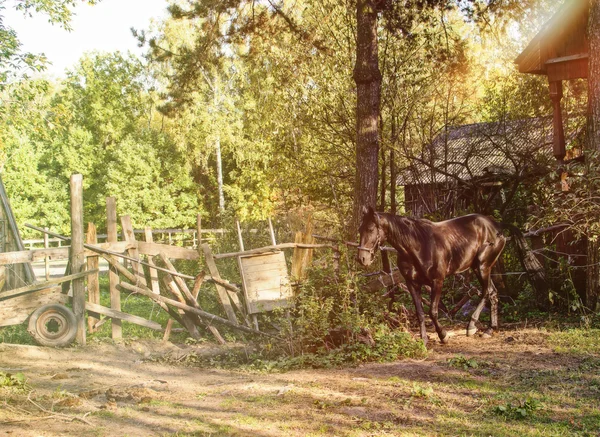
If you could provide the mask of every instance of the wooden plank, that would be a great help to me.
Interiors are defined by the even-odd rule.
[[[245,266],[255,266],[259,268],[264,266],[265,269],[272,268],[275,266],[286,265],[285,260],[273,255],[277,255],[283,252],[275,252],[271,253],[263,254],[256,256],[243,256]]]
[[[246,275],[246,280],[248,284],[248,289],[253,290],[268,289],[280,287],[285,287],[290,284],[286,277],[282,276],[278,273],[275,275],[271,275],[267,273],[264,274],[259,272],[254,273],[256,274]]]
[[[69,255],[69,247],[65,247],[61,248],[41,249],[0,253],[0,265],[27,263],[35,261],[43,260],[47,257],[54,259],[66,259]]]
[[[45,260],[47,258],[54,260],[68,259],[70,247],[68,246],[64,246],[59,248],[52,248],[34,249],[22,251],[17,251],[0,253],[0,266],[4,265],[13,264],[27,263]],[[118,242],[114,243],[103,243],[94,245],[95,247],[120,253],[125,251],[132,246],[126,242]],[[85,249],[84,254],[86,256],[93,256],[98,253],[89,249]]]
[[[311,249],[319,248],[323,248],[336,249],[335,246],[327,244],[309,244],[301,243],[303,244],[293,243],[283,243],[272,246],[268,246],[261,248],[253,249],[245,251],[219,254],[214,254],[214,259],[222,259],[255,254],[260,254],[279,251],[281,249],[294,248],[298,247],[303,248],[313,248]],[[359,244],[354,243],[355,247]]]
[[[148,257],[148,264],[150,264],[149,272],[150,278],[150,287],[155,294],[160,294],[160,288],[158,278],[158,271],[152,267],[155,263],[152,257]],[[152,229],[149,227],[145,227],[145,237],[147,243],[153,243],[153,238]],[[144,253],[141,250],[140,253]]]
[[[232,293],[228,293],[226,289],[220,285],[221,284],[216,283],[217,293],[229,321],[234,324],[238,326],[238,322],[233,309],[232,305],[230,301],[230,296],[232,296]],[[221,277],[213,257],[212,253],[208,244],[202,244],[201,246],[204,254],[206,263],[210,273],[212,277],[217,279],[221,279]]]
[[[28,294],[17,296],[5,301],[0,302],[0,327],[20,324],[27,320],[31,313],[41,306],[52,303],[60,303],[67,304],[69,299],[67,295],[61,294],[61,287],[47,288]]]
[[[83,272],[85,267],[84,249],[83,184],[83,176],[80,174],[73,174],[70,179],[71,217],[71,252],[70,256],[71,270],[75,274]],[[77,332],[76,339],[79,344],[84,346],[86,342],[85,305],[86,300],[85,279],[83,276],[72,280],[73,298],[73,309],[77,322]]]
[[[200,259],[197,250],[151,242],[138,241],[136,244],[140,254],[144,254],[150,256],[155,256],[162,252],[166,254],[171,259],[194,260]]]
[[[88,302],[94,304],[100,304],[100,297],[99,274],[98,272],[89,274],[87,279],[88,289]],[[87,244],[97,244],[97,230],[95,224],[90,222],[88,225],[88,229],[86,237]],[[87,257],[87,270],[89,271],[98,270],[99,264],[99,258],[97,254],[93,254],[95,255]],[[95,332],[94,327],[99,320],[99,317],[88,314],[88,329],[90,333]]]
[[[116,243],[118,238],[117,235],[117,222],[116,201],[114,197],[106,197],[107,217],[107,229],[108,241],[111,243]],[[121,309],[120,292],[117,286],[119,283],[119,276],[114,266],[111,266],[109,270],[109,286],[111,305],[111,309],[118,311],[122,310]],[[112,339],[122,339],[122,328],[120,319],[112,319]]]
[[[287,265],[282,265],[278,263],[273,263],[271,264],[245,266],[245,270],[248,274],[256,272],[268,272],[279,273],[282,275],[287,275]]]
[[[257,256],[243,256],[238,258],[247,308],[248,314],[255,314],[266,311],[270,311],[276,308],[289,308],[292,304],[292,300],[293,295],[287,271],[284,252],[264,254]],[[252,271],[247,271],[247,265],[251,266]],[[273,270],[273,266],[278,266],[279,268]]]
[[[59,278],[50,279],[49,281],[41,282],[11,290],[0,293],[0,301],[5,300],[11,297],[36,291],[54,285],[63,283],[69,281],[87,276],[91,272],[87,272],[83,272],[69,275]]]
[[[137,278],[138,283],[142,285],[146,286],[146,281],[142,265],[139,262],[140,255],[137,247],[134,233],[130,217],[129,215],[122,215],[121,218],[121,224],[124,237],[125,241],[126,241],[132,245],[132,247],[128,249],[128,253],[131,258],[139,260],[138,262],[132,261],[131,264],[132,269]]]
[[[159,323],[152,321],[146,319],[138,316],[114,310],[95,303],[87,302],[86,305],[86,310],[105,315],[111,318],[115,319],[123,320],[132,323],[155,330],[162,331],[162,327]]]

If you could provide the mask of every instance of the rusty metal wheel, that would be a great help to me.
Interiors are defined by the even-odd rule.
[[[48,304],[39,308],[31,314],[28,326],[28,331],[32,336],[40,345],[54,347],[61,347],[68,346],[75,338],[77,331],[77,325],[75,316],[69,308],[61,304]]]

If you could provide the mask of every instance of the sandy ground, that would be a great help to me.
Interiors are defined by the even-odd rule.
[[[546,332],[530,330],[504,331],[490,339],[468,338],[460,331],[456,330],[448,346],[436,344],[426,360],[405,360],[392,363],[363,365],[355,368],[295,371],[284,373],[254,373],[208,369],[183,365],[194,353],[206,353],[216,346],[177,346],[170,343],[144,341],[125,344],[94,344],[66,349],[0,344],[0,371],[7,373],[22,372],[28,379],[31,393],[16,393],[7,389],[0,389],[0,436],[168,436],[172,435],[217,436],[284,436],[341,435],[348,436],[387,435],[437,435],[441,408],[467,420],[476,408],[487,408],[489,402],[482,394],[491,383],[501,392],[525,372],[550,372],[570,365],[572,358],[554,353],[545,344]],[[474,358],[480,363],[487,363],[485,372],[469,371],[447,365],[450,359],[458,356]],[[476,426],[463,421],[464,431],[456,430],[456,435],[481,435],[477,432],[468,433],[469,427]],[[469,390],[470,385],[481,385],[477,390]]]

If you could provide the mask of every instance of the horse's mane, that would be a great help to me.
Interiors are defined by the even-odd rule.
[[[399,245],[405,247],[415,246],[415,241],[422,242],[430,241],[431,236],[432,222],[425,219],[418,219],[394,215],[385,213],[380,215],[384,216],[388,223],[388,231],[387,239],[389,243],[395,242]]]

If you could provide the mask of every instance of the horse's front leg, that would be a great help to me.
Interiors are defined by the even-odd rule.
[[[430,316],[434,325],[441,342],[444,344],[448,344],[448,336],[447,332],[443,329],[439,323],[438,318],[438,308],[442,292],[443,283],[443,279],[437,279],[433,281],[431,289],[431,297]]]
[[[425,317],[422,303],[421,298],[419,291],[420,291],[421,285],[411,281],[406,281],[407,288],[412,298],[416,311],[420,327],[420,334],[424,344],[427,345],[428,339],[425,323]]]

